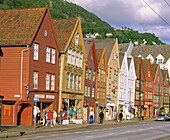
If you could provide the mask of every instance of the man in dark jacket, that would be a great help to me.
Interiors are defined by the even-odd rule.
[[[121,111],[119,114],[119,120],[122,121],[123,115]]]
[[[102,109],[99,114],[100,122],[101,125],[103,122],[104,115],[102,111]]]

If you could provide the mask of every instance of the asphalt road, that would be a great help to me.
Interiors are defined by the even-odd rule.
[[[150,140],[162,138],[166,136],[170,135],[170,122],[165,122],[161,123],[148,124],[134,125],[126,126],[114,128],[107,128],[101,129],[102,125],[98,127],[100,127],[100,129],[91,130],[91,129],[78,130],[70,132],[61,133],[56,132],[48,133],[42,133],[38,135],[26,136],[18,138],[14,138],[20,140]]]

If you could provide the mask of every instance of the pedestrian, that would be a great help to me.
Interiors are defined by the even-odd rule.
[[[48,118],[46,125],[47,126],[50,121],[51,128],[52,126],[53,128],[52,121],[53,117],[53,113],[50,109],[47,115],[47,120]]]
[[[62,118],[63,112],[64,114],[63,108],[61,108],[58,116],[60,117],[60,124],[61,126],[63,122]]]
[[[144,120],[144,111],[142,111],[142,120]]]
[[[69,114],[70,121],[72,121],[73,113],[73,108],[70,107]]]
[[[57,113],[54,109],[53,111],[53,125],[55,126],[56,125]]]
[[[45,125],[46,119],[46,110],[44,109],[42,113],[42,116],[41,116],[43,123],[43,127]]]
[[[102,109],[99,114],[100,122],[101,125],[103,122],[104,115]]]
[[[90,119],[89,123],[93,123],[93,121],[94,113],[92,109],[90,112],[89,119]]]
[[[119,116],[119,120],[122,121],[123,116],[122,111],[120,111]]]

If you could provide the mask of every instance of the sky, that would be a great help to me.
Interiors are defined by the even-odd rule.
[[[104,21],[108,23],[113,27],[117,29],[120,29],[125,26],[134,30],[136,30],[142,33],[146,32],[153,33],[163,42],[167,44],[170,44],[170,0],[66,0],[66,1],[74,3],[81,6],[87,10],[93,13]]]

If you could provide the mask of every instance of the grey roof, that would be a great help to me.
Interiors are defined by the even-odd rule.
[[[120,52],[127,52],[128,46],[129,48],[129,43],[125,43],[121,44],[118,44],[119,53]]]
[[[127,58],[128,68],[129,71],[131,60],[132,62],[132,58]]]
[[[106,52],[107,62],[109,60],[113,47],[115,43],[116,39],[95,39],[95,48],[98,49],[102,49],[106,48]],[[90,49],[93,39],[84,39],[84,43],[86,54],[87,56],[89,52],[89,50]]]
[[[119,57],[120,69],[122,66],[123,59],[124,57],[124,53],[119,53]]]
[[[151,46],[135,46],[132,51],[131,55],[134,57],[138,57],[140,55],[145,58],[150,54],[154,57],[154,63],[155,61],[157,56],[160,54],[165,58],[164,63],[166,63],[170,56],[170,45],[153,45]]]

